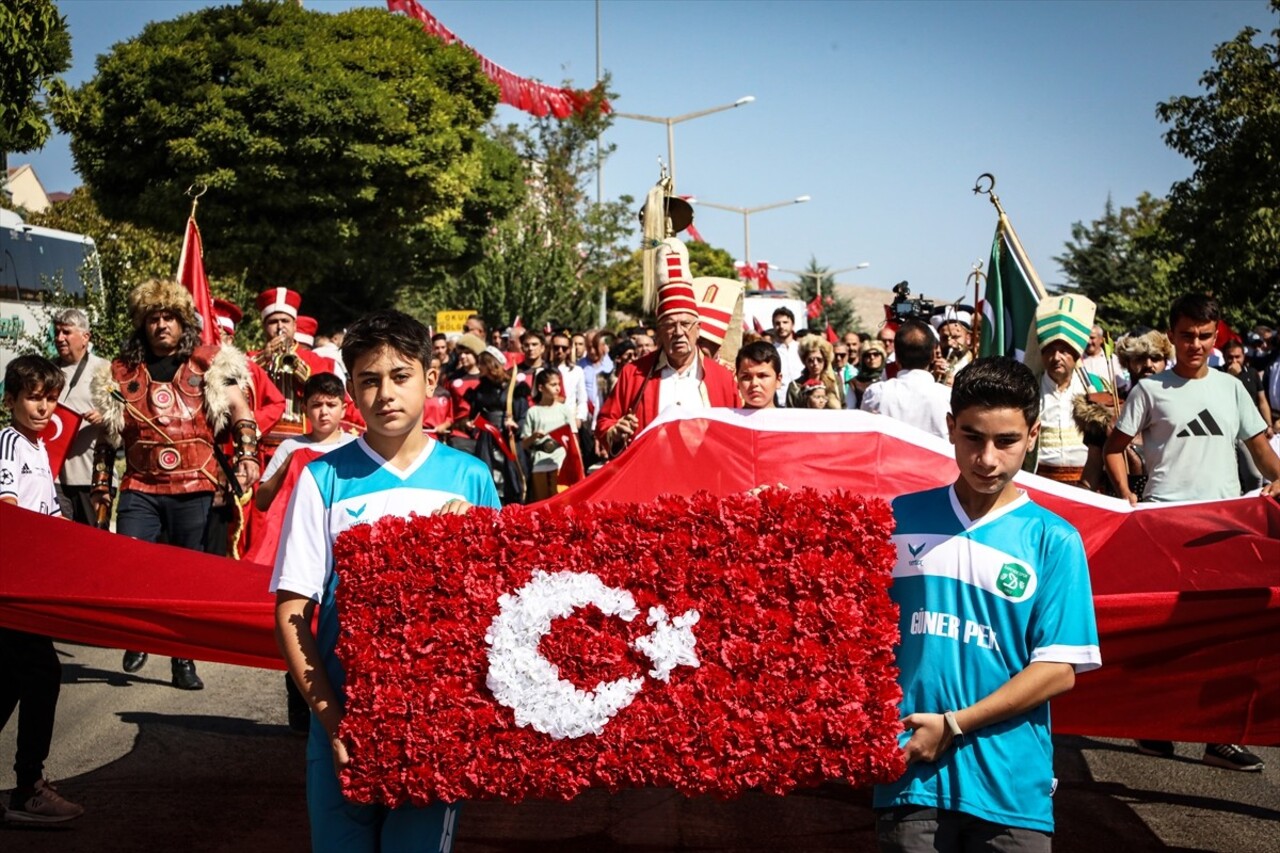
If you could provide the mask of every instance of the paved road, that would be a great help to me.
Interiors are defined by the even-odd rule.
[[[188,694],[168,686],[168,660],[155,658],[135,677],[119,671],[120,652],[62,643],[64,683],[49,771],[66,795],[87,807],[85,817],[57,829],[0,828],[0,848],[4,853],[104,851],[235,851],[283,853],[308,849],[303,782],[303,741],[285,728],[282,673],[211,664],[199,666],[207,689]],[[460,853],[585,853],[670,851],[867,851],[875,849],[868,792],[829,786],[787,797],[749,796],[730,803],[685,798],[665,790],[586,794],[572,803],[468,804],[454,849]],[[1261,750],[1269,765],[1263,774],[1234,773],[1201,766],[1193,745],[1179,745],[1179,758],[1167,761],[1138,755],[1128,743],[1067,737],[1058,742],[1057,852],[1064,853],[1207,851],[1274,853],[1280,849],[1280,749]],[[13,721],[0,736],[0,790],[12,788]]]

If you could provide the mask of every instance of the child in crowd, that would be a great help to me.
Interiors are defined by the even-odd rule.
[[[423,405],[439,379],[431,365],[432,347],[428,328],[404,313],[385,310],[363,318],[347,330],[342,352],[355,402],[369,429],[363,436],[315,460],[303,470],[292,495],[270,588],[276,595],[276,635],[288,669],[313,711],[307,754],[307,792],[313,851],[449,849],[458,804],[434,803],[426,807],[353,804],[343,799],[338,776],[349,760],[348,744],[338,736],[343,713],[345,672],[335,652],[340,629],[334,595],[339,582],[331,547],[342,530],[389,516],[465,513],[474,505],[499,508],[499,501],[490,472],[481,461],[429,438],[422,430]],[[321,609],[316,633],[310,629],[317,602]]]
[[[545,368],[537,373],[534,380],[536,404],[529,409],[521,429],[522,446],[531,453],[531,500],[542,500],[557,494],[557,476],[567,452],[550,434],[556,430],[566,426],[573,430],[574,414],[567,404],[560,401],[562,377],[556,368]]]
[[[777,350],[770,342],[761,340],[750,343],[742,347],[736,355],[735,368],[738,391],[745,409],[775,409],[777,392],[781,385],[782,362]]]
[[[821,382],[821,380],[807,380],[802,391],[804,403],[804,408],[813,409],[823,409],[828,408],[828,393],[827,389]]]
[[[52,638],[0,627],[0,666],[5,674],[0,679],[0,731],[5,726],[15,709],[19,709],[15,762],[16,785],[4,816],[5,822],[34,824],[65,822],[81,815],[84,808],[63,798],[43,776],[43,763],[50,751],[61,678],[61,666]],[[15,358],[5,369],[3,403],[12,414],[13,424],[0,431],[0,500],[45,515],[61,515],[49,459],[40,435],[52,417],[66,378],[54,363],[35,354]]]
[[[900,609],[900,642],[896,654],[902,688],[903,746],[908,769],[898,781],[874,788],[878,838],[881,851],[1019,850],[1049,852],[1053,828],[1053,764],[1048,700],[1073,688],[1076,673],[1101,666],[1086,557],[1081,537],[1067,522],[1032,502],[1012,481],[1039,432],[1040,384],[1026,365],[1008,358],[981,358],[957,373],[946,421],[960,474],[952,485],[905,495],[893,501],[897,557],[890,594]]]
[[[299,437],[286,439],[280,444],[263,472],[255,498],[257,508],[264,512],[269,509],[286,477],[289,468],[288,461],[295,450],[303,447],[324,453],[331,451],[351,441],[354,437],[339,430],[345,409],[343,381],[331,372],[313,374],[304,385],[303,400],[310,431]]]

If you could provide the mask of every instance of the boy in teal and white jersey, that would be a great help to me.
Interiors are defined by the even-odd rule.
[[[340,628],[333,597],[339,580],[333,566],[332,544],[343,530],[384,517],[466,512],[473,506],[500,507],[488,468],[477,459],[428,438],[421,428],[423,406],[439,378],[431,365],[431,337],[426,327],[402,312],[383,311],[362,319],[347,330],[342,352],[351,393],[369,429],[364,436],[312,462],[301,474],[291,498],[270,588],[276,595],[276,633],[284,658],[313,715],[307,751],[308,806],[314,851],[449,851],[458,807],[437,802],[423,809],[408,805],[396,808],[348,803],[341,795],[338,774],[349,761],[347,747],[337,735],[343,712],[344,671],[335,653]],[[316,634],[310,631],[316,603],[322,605]]]
[[[960,475],[954,485],[903,496],[893,502],[898,554],[891,595],[901,608],[898,655],[905,731],[900,738],[909,767],[896,783],[875,787],[879,846],[886,851],[1000,850],[1047,851],[1051,847],[1053,776],[1048,700],[1072,688],[1076,674],[1101,665],[1085,552],[1079,535],[1066,521],[1033,503],[1012,481],[1038,433],[1039,390],[1030,368],[1009,358],[983,358],[962,369],[956,376],[947,423]]]

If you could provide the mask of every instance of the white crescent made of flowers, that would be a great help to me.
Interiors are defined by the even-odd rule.
[[[632,702],[644,684],[643,675],[597,683],[592,691],[583,690],[561,677],[558,668],[538,651],[541,641],[551,630],[554,619],[567,617],[580,608],[594,604],[605,616],[616,616],[630,623],[639,613],[632,595],[626,590],[610,587],[592,573],[563,571],[551,573],[537,570],[527,584],[498,598],[499,610],[485,634],[489,665],[486,683],[498,702],[514,711],[517,726],[529,726],[556,739],[575,738],[591,734],[599,735],[609,720]],[[676,666],[699,667],[692,627],[701,617],[696,609],[670,619],[664,607],[650,607],[646,620],[655,630],[633,641],[633,646],[654,664],[648,676],[665,682]]]

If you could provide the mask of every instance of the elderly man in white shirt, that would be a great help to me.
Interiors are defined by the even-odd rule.
[[[865,391],[861,406],[862,410],[882,414],[907,423],[942,438],[948,438],[946,417],[950,410],[950,387],[937,382],[928,368],[934,358],[936,343],[933,330],[925,323],[915,319],[901,324],[894,337],[894,349],[900,369],[896,377],[883,382],[873,383]]]

